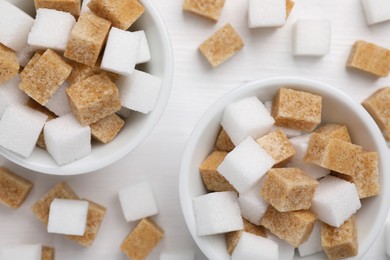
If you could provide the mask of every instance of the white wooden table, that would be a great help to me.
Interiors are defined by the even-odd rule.
[[[9,243],[42,243],[57,247],[57,260],[74,259],[91,259],[95,260],[118,259],[127,259],[119,250],[120,243],[135,224],[124,222],[117,195],[117,190],[132,183],[145,180],[151,182],[155,189],[161,212],[155,219],[166,231],[164,240],[149,258],[158,259],[159,252],[163,249],[196,249],[197,259],[205,259],[197,249],[186,228],[179,204],[178,180],[181,157],[186,141],[194,126],[210,105],[225,93],[248,81],[273,76],[300,76],[318,80],[336,86],[350,95],[359,102],[379,87],[390,86],[390,78],[376,79],[369,76],[344,69],[351,47],[355,40],[368,40],[390,48],[390,22],[370,27],[366,25],[359,0],[296,0],[296,5],[286,25],[280,29],[248,29],[246,11],[247,5],[245,0],[227,0],[220,21],[216,24],[193,15],[182,12],[182,0],[152,0],[162,14],[171,36],[175,59],[175,77],[171,97],[165,113],[160,122],[149,137],[133,152],[114,165],[94,173],[81,176],[67,177],[48,176],[26,171],[1,158],[0,163],[13,169],[35,182],[35,187],[21,209],[13,210],[0,206],[0,246]],[[51,187],[61,180],[67,181],[81,197],[90,199],[107,206],[108,212],[93,247],[89,249],[84,249],[61,237],[47,234],[43,225],[35,219],[30,209],[31,205]],[[297,19],[328,19],[332,21],[332,44],[330,54],[322,58],[298,58],[291,55],[292,28]],[[211,69],[197,50],[198,45],[215,31],[227,22],[231,23],[245,41],[245,48],[229,61],[216,69]],[[363,259],[386,259],[382,235]]]

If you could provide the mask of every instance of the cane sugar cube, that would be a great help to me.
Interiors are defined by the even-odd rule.
[[[351,137],[350,137],[348,129],[346,125],[336,124],[325,124],[325,125],[319,128],[314,131],[316,133],[325,135],[331,138],[334,138],[339,139],[343,141],[351,143]]]
[[[310,211],[306,210],[293,211],[287,212],[280,212],[271,206],[269,206],[261,222],[261,225],[268,229],[275,235],[279,238],[285,241],[294,247],[299,247],[302,243],[306,241],[310,235],[312,231],[316,221],[316,215]]]
[[[194,250],[185,249],[183,250],[165,250],[162,252],[161,252],[159,260],[195,260],[195,254]]]
[[[150,219],[146,218],[141,220],[137,225],[129,234],[122,243],[120,248],[125,255],[131,259],[145,259],[158,244],[164,236],[164,232],[161,227],[160,227]]]
[[[1,85],[0,86],[0,118],[1,118],[8,105],[13,104],[25,104],[29,98],[25,93],[18,88],[20,81],[21,80],[19,76],[15,76],[15,77],[5,83]]]
[[[274,97],[272,109],[272,115],[275,120],[275,125],[278,126],[295,129],[308,132],[312,131],[321,121],[322,96],[320,96],[304,92],[286,88],[281,88],[278,92],[278,94]]]
[[[286,0],[286,19],[288,18],[293,9],[295,5],[295,2],[291,0]]]
[[[159,96],[162,82],[160,78],[144,72],[138,70],[134,70],[134,72],[129,76],[119,78],[118,82],[117,82],[120,94],[122,106],[132,110],[146,114],[152,111],[155,107],[157,103]]]
[[[41,251],[41,247],[42,248],[40,244],[21,244],[19,245],[12,245],[0,249],[0,259],[3,260],[41,260],[42,255]]]
[[[103,71],[100,67],[100,60],[98,60],[94,66],[88,66],[77,62],[73,62],[70,64],[74,67],[72,71],[68,78],[70,85],[72,85],[82,81],[85,79],[89,78],[91,76],[105,72],[114,83],[117,80],[118,76],[117,74],[111,72]]]
[[[280,27],[285,24],[287,11],[286,6],[286,0],[249,0],[248,5],[248,22],[249,28],[270,27]]]
[[[386,87],[378,90],[371,95],[362,102],[363,107],[365,108],[375,121],[378,125],[387,141],[390,141],[390,87]]]
[[[42,55],[37,52],[31,57],[31,58],[28,62],[26,66],[23,69],[20,74],[20,77],[23,78],[28,74],[39,60],[40,59]]]
[[[315,213],[320,220],[334,227],[339,227],[352,215],[361,207],[361,205],[355,185],[349,182],[332,176],[327,176],[321,180],[320,179],[319,185],[314,195],[312,202],[311,210]]]
[[[225,130],[222,128],[217,138],[217,140],[215,144],[214,150],[218,151],[227,152],[231,152],[235,147],[230,138],[227,134]]]
[[[49,233],[53,233],[71,235],[83,236],[85,232],[86,228],[87,219],[88,211],[88,201],[61,199],[55,198],[50,205],[49,217],[48,226],[47,228]]]
[[[193,13],[200,16],[210,19],[213,21],[217,22],[220,18],[225,1],[226,0],[207,1],[209,0],[185,0],[183,6],[183,10],[189,12]]]
[[[268,133],[274,123],[274,120],[269,114],[262,102],[255,97],[249,97],[230,104],[225,108],[221,123],[224,129],[235,145],[237,145],[249,136],[256,139]]]
[[[271,232],[267,231],[266,232],[266,238],[273,241],[278,245],[279,259],[288,260],[293,260],[295,251],[295,247],[292,246],[283,240],[272,234]]]
[[[202,43],[199,47],[200,51],[210,64],[213,67],[217,67],[229,59],[233,56],[244,47],[244,43],[238,34],[230,24],[226,24],[211,36]]]
[[[357,41],[353,46],[347,63],[347,67],[357,69],[371,74],[378,77],[388,77],[390,70],[390,50],[368,42],[362,41]]]
[[[46,246],[42,246],[41,251],[41,260],[54,260],[55,258],[55,249],[51,247]]]
[[[260,179],[272,166],[275,162],[273,158],[250,137],[248,137],[243,141],[231,152],[226,156],[222,163],[218,166],[217,170],[227,179],[239,193],[245,192],[253,187]]]
[[[308,240],[298,247],[298,250],[301,257],[306,256],[314,254],[323,251],[322,245],[321,242],[321,222],[317,221],[308,239]]]
[[[35,21],[28,38],[28,44],[35,49],[52,49],[61,52],[65,51],[70,34],[71,31],[76,22],[75,18],[71,14],[60,11],[49,9],[41,8],[38,9]]]
[[[110,31],[108,37],[101,65],[102,69],[123,75],[130,75],[134,70],[136,64],[138,52],[140,47],[141,38],[140,35],[127,31],[121,30],[117,28],[113,27]]]
[[[81,0],[34,0],[36,9],[38,10],[41,8],[53,9],[69,13],[76,17],[80,16],[80,12]]]
[[[144,63],[150,61],[151,57],[149,46],[145,32],[142,30],[133,32],[132,33],[139,36],[140,38],[140,44],[136,60],[136,64]]]
[[[257,259],[278,260],[279,258],[278,249],[278,245],[273,241],[266,238],[249,233],[243,232],[236,246],[234,251],[233,251],[231,259],[234,260],[250,259],[252,260]]]
[[[48,222],[50,207],[52,201],[56,198],[64,199],[77,200],[79,199],[75,192],[64,182],[61,182],[55,186],[42,197],[32,206],[32,210],[37,219],[38,219],[45,224],[49,223]]]
[[[99,141],[103,143],[107,143],[113,140],[125,124],[125,121],[115,114],[112,114],[90,125],[92,137]]]
[[[200,196],[193,199],[193,206],[194,210],[197,233],[200,236],[224,233],[232,231],[241,230],[244,228],[237,196],[236,192],[229,191],[224,192],[215,192]]]
[[[27,45],[27,41],[28,35],[33,25],[34,19],[12,4],[7,1],[0,1],[0,42],[6,46],[16,51],[21,51]]]
[[[16,53],[18,62],[21,67],[25,67],[30,60],[34,54],[34,50],[30,45],[26,45],[21,51],[17,51]]]
[[[294,32],[294,39],[293,54],[297,56],[323,56],[328,54],[330,49],[331,37],[331,22],[326,20],[298,20],[295,25]]]
[[[321,236],[322,246],[329,259],[342,259],[352,257],[358,255],[358,230],[355,215],[352,215],[349,219],[344,222],[340,227],[334,227],[323,223],[321,230]]]
[[[11,79],[18,73],[19,69],[19,65],[16,53],[12,50],[0,43],[0,85],[7,81]]]
[[[102,50],[109,32],[111,24],[110,22],[91,13],[83,13],[79,18],[72,30],[69,39],[64,55],[67,58],[89,66],[94,66]]]
[[[88,5],[91,0],[83,0],[82,2],[81,9],[80,13],[82,14],[83,13],[91,13],[93,12],[89,9]]]
[[[120,110],[121,106],[120,98],[118,88],[105,73],[100,73],[102,74],[95,75],[88,78],[67,88],[66,91],[71,108],[73,113],[83,127],[96,122]]]
[[[88,6],[92,12],[101,17],[108,20],[112,23],[112,26],[124,30],[128,30],[133,23],[143,14],[145,10],[142,4],[137,0],[91,0]]]
[[[362,6],[363,7],[366,18],[367,23],[370,25],[390,20],[390,6],[387,0],[361,0]]]
[[[66,90],[69,86],[69,84],[66,80],[60,87],[53,95],[46,104],[45,107],[49,109],[51,111],[56,115],[58,116],[62,116],[67,114],[71,112],[71,107],[70,107],[66,93]]]
[[[3,167],[0,167],[0,202],[8,207],[13,208],[19,208],[25,200],[28,195],[33,187],[33,183],[28,180],[17,175],[11,171]]]
[[[243,193],[240,193],[238,199],[241,211],[242,217],[248,220],[252,223],[256,225],[260,225],[262,217],[267,209],[268,203],[264,201],[261,195],[261,191],[263,184],[263,179],[261,179],[253,188]]]
[[[105,216],[106,212],[106,208],[96,203],[89,201],[88,200],[89,203],[87,221],[86,225],[86,229],[84,235],[82,236],[66,235],[67,238],[76,242],[80,245],[86,247],[91,247],[96,237],[102,222]]]

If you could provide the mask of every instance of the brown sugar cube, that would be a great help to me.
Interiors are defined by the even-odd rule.
[[[319,185],[318,181],[308,175],[298,168],[275,168],[269,170],[265,178],[261,193],[264,200],[281,212],[305,209],[309,209],[316,189]]]
[[[309,142],[308,147],[304,158],[304,162],[313,163],[322,167],[328,169],[341,173],[348,175],[353,175],[354,173],[355,161],[357,161],[358,157],[362,152],[362,147],[334,138],[330,138],[322,134],[312,133]]]
[[[312,131],[321,121],[322,97],[317,95],[312,94],[305,92],[293,90],[294,89],[280,88],[272,103],[272,116],[274,117],[276,126],[284,127],[308,132]]]
[[[42,253],[41,259],[44,260],[54,260],[55,258],[55,249],[51,247],[46,246],[42,246],[41,255]]]
[[[322,134],[327,136],[331,138],[335,138],[338,139],[351,143],[351,140],[348,129],[346,125],[334,124],[327,124],[315,130],[315,133]]]
[[[125,124],[124,120],[119,117],[118,115],[114,114],[112,114],[90,125],[92,136],[97,140],[103,143],[107,143],[113,140]]]
[[[31,59],[29,61],[20,74],[20,77],[23,79],[26,74],[31,70],[40,58],[42,55],[39,53],[35,53]]]
[[[111,26],[110,22],[93,14],[89,13],[82,13],[77,22],[73,28],[70,35],[66,49],[64,53],[64,56],[69,59],[90,66],[94,66],[102,50],[105,43]]]
[[[387,141],[390,141],[390,87],[386,87],[378,90],[362,102],[363,106],[373,118],[378,125]]]
[[[0,84],[1,84],[7,81],[12,78],[18,73],[19,69],[19,64],[17,58],[16,53],[12,50],[0,43]]]
[[[81,125],[85,126],[96,122],[120,110],[121,106],[119,92],[117,87],[104,72],[100,74],[95,75],[88,78],[67,88],[66,91],[71,108],[76,118],[77,118]]]
[[[286,19],[288,18],[292,10],[295,5],[295,2],[291,0],[286,0]]]
[[[235,147],[230,138],[227,134],[223,127],[217,139],[214,150],[218,151],[231,152]]]
[[[71,13],[73,16],[77,17],[80,15],[81,1],[82,0],[34,0],[36,10],[40,8],[54,9],[60,11]]]
[[[128,257],[133,260],[138,260],[145,259],[157,245],[164,236],[164,231],[158,226],[149,218],[145,218],[140,221],[137,225],[124,240],[121,246],[121,251]]]
[[[258,139],[257,138],[257,142],[275,161],[274,167],[282,167],[286,165],[290,159],[294,156],[295,152],[293,146],[287,137],[281,129],[276,131],[268,134]]]
[[[308,239],[312,231],[316,221],[316,215],[310,211],[306,210],[293,211],[287,212],[280,212],[271,206],[268,206],[267,210],[262,218],[261,225],[268,229],[275,235],[286,242],[294,247],[298,247]]]
[[[17,175],[11,171],[3,167],[0,167],[0,202],[6,206],[12,208],[19,208],[25,200],[28,195],[32,189],[33,185],[30,181],[23,178]]]
[[[24,75],[20,84],[19,83],[19,88],[40,104],[45,105],[52,96],[58,89],[62,83],[66,80],[70,73],[71,73],[72,67],[65,62],[60,56],[50,49],[46,51]]]
[[[214,151],[204,160],[200,167],[200,173],[204,183],[206,187],[209,191],[214,191],[218,192],[223,191],[235,191],[234,187],[217,171],[218,166],[222,163],[227,154],[226,152]]]
[[[357,41],[354,45],[351,52],[347,63],[347,67],[357,69],[371,74],[380,77],[388,77],[390,70],[390,52],[389,50],[369,42],[361,41]]]
[[[79,198],[76,194],[65,182],[61,182],[55,186],[41,198],[32,206],[32,209],[34,214],[39,220],[45,224],[49,223],[48,222],[49,213],[50,207],[51,202],[56,198],[63,199],[67,199],[78,200]]]
[[[91,76],[105,72],[110,78],[114,83],[118,78],[118,75],[114,73],[110,72],[104,71],[100,68],[100,64],[101,62],[99,59],[98,61],[93,67],[89,66],[76,62],[73,61],[71,64],[73,68],[72,72],[71,73],[68,78],[68,80],[70,84],[71,85],[75,84]]]
[[[86,229],[85,232],[83,236],[78,236],[68,235],[66,236],[67,238],[76,242],[82,246],[87,247],[91,247],[96,237],[100,227],[101,223],[102,223],[106,213],[106,208],[91,201],[87,201],[89,202],[88,214],[87,219]]]
[[[243,232],[247,232],[258,236],[266,237],[265,229],[264,227],[253,224],[247,220],[243,219],[244,226],[244,230],[234,231],[226,233],[225,236],[227,246],[227,250],[230,255],[232,254]]]
[[[213,35],[201,44],[199,48],[200,51],[205,57],[212,66],[216,67],[220,65],[230,58],[240,50],[243,48],[244,44],[240,37],[234,29],[230,24],[226,24],[225,26],[220,29]]]
[[[358,233],[355,215],[352,215],[349,219],[344,222],[339,228],[335,227],[322,223],[321,232],[321,240],[322,246],[329,259],[340,259],[347,258],[358,255]]]
[[[88,6],[92,12],[101,17],[108,20],[112,23],[112,26],[124,30],[128,30],[133,23],[143,14],[145,10],[143,6],[139,1],[135,0],[91,0]]]
[[[225,1],[226,0],[216,0],[212,1],[208,0],[185,0],[183,6],[183,10],[186,11],[193,13],[212,20],[216,22],[217,21],[219,20]]]

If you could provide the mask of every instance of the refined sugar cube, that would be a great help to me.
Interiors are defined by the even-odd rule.
[[[222,127],[222,129],[217,138],[217,139],[214,150],[219,151],[227,152],[231,152],[235,147],[230,138],[227,134],[225,130]]]
[[[367,22],[370,25],[390,20],[390,6],[388,1],[386,0],[361,0],[362,6],[363,7]]]
[[[46,246],[42,246],[41,255],[41,260],[54,260],[55,258],[55,249],[51,247]]]
[[[178,250],[172,251],[164,250],[160,255],[160,260],[195,260],[195,252],[192,250]]]
[[[151,57],[150,51],[146,35],[144,31],[143,30],[137,31],[133,32],[133,34],[140,36],[140,44],[136,60],[136,64],[144,63],[150,61]]]
[[[272,234],[271,232],[267,231],[266,234],[266,238],[273,241],[278,245],[278,249],[279,259],[286,260],[293,260],[295,251],[295,247],[292,246],[283,240]]]
[[[274,123],[274,119],[270,116],[267,110],[261,101],[256,97],[249,97],[236,102],[229,105],[225,108],[221,122],[222,126],[229,136],[234,144],[237,145],[249,136],[256,139],[268,133]]]
[[[327,176],[321,180],[320,179],[319,185],[314,195],[312,202],[311,210],[315,213],[320,220],[334,227],[339,227],[361,207],[361,205],[355,185],[349,182],[332,176]]]
[[[47,122],[44,128],[44,132],[46,147],[48,152],[59,165],[67,164],[86,156],[91,152],[91,131],[89,126],[81,126],[79,123],[71,113],[48,122]]]
[[[295,25],[294,32],[294,44],[293,51],[294,55],[301,56],[321,56],[329,54],[331,39],[331,22],[326,20],[298,20]]]
[[[350,137],[348,129],[346,125],[336,124],[327,124],[319,128],[314,131],[316,133],[325,135],[331,138],[334,138],[342,140],[346,142],[350,142],[351,144],[351,137]]]
[[[314,226],[313,230],[310,235],[307,241],[302,244],[298,247],[298,250],[301,257],[306,256],[314,254],[323,251],[323,249],[321,243],[321,222],[317,221],[317,222]]]
[[[83,236],[85,232],[86,228],[87,219],[88,211],[88,201],[75,200],[59,199],[55,198],[52,202],[50,206],[48,226],[48,232],[52,233]]]
[[[125,121],[117,115],[116,114],[112,114],[90,125],[92,137],[99,141],[103,143],[107,143],[113,140],[125,124]]]
[[[279,258],[278,249],[278,245],[273,241],[266,238],[249,233],[243,232],[240,239],[237,244],[234,251],[233,251],[231,259],[233,260],[252,259],[257,259],[278,260]]]
[[[193,206],[194,210],[197,233],[199,236],[216,234],[239,230],[244,228],[237,196],[235,192],[228,191],[226,192],[215,192],[200,196],[193,199]]]
[[[77,18],[80,14],[80,10],[81,0],[34,0],[36,9],[38,10],[40,8],[54,9],[56,10],[65,12],[70,13]]]
[[[233,186],[240,194],[252,188],[268,170],[272,167],[275,162],[273,158],[250,137],[248,137],[243,141],[231,152],[226,156],[224,160],[217,169]]]
[[[0,249],[0,259],[3,260],[41,260],[42,255],[41,251],[41,247],[42,248],[40,244],[22,244],[20,245],[11,245],[7,247],[4,247]]]
[[[13,104],[25,104],[29,98],[25,93],[18,88],[18,86],[21,80],[19,76],[15,76],[15,77],[5,83],[1,85],[0,86],[0,119],[8,106],[8,105]]]
[[[45,107],[47,108],[58,116],[62,116],[67,114],[71,112],[71,107],[70,107],[66,93],[66,89],[68,88],[69,84],[66,80],[60,87],[53,95],[46,104]]]
[[[17,56],[15,52],[7,47],[0,43],[0,85],[7,81],[11,79],[17,74],[19,70],[19,66]]]
[[[249,0],[248,5],[248,24],[250,28],[267,27],[279,27],[285,25],[287,11],[286,8],[286,0]]]
[[[91,13],[93,12],[89,9],[88,5],[91,0],[83,0],[82,3],[80,14],[81,12],[81,14],[86,12],[87,13]]]
[[[225,0],[208,1],[206,0],[185,0],[183,6],[183,10],[212,20],[213,21],[217,22],[219,20],[225,1]]]
[[[135,111],[143,113],[148,113],[152,111],[155,107],[157,103],[160,92],[162,82],[160,78],[144,72],[138,70],[134,70],[134,72],[130,76],[122,77],[117,81],[118,86],[120,95],[121,101],[122,106]]]
[[[20,66],[25,67],[27,67],[26,66],[34,54],[34,50],[30,45],[26,45],[21,51],[17,51],[16,53],[18,62]]]
[[[264,201],[261,195],[261,191],[263,184],[263,180],[260,180],[253,188],[243,193],[240,193],[238,199],[241,211],[242,217],[248,220],[252,223],[256,225],[260,225],[261,219],[267,209],[268,203]]]
[[[11,171],[3,167],[0,167],[0,202],[5,205],[11,208],[19,208],[25,200],[28,195],[33,187],[33,183],[28,180],[17,175]]]
[[[12,104],[7,107],[0,121],[0,146],[1,146],[24,157],[29,157],[33,151],[40,133],[48,117],[45,115],[26,106],[19,104]]]

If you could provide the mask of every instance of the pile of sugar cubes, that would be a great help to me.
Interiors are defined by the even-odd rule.
[[[84,0],[81,10],[81,0],[60,1],[50,0],[35,0],[36,15],[34,19],[7,1],[0,1],[0,146],[23,157],[29,157],[37,146],[47,150],[57,164],[64,165],[86,156],[92,151],[91,137],[102,143],[107,143],[113,140],[125,124],[125,115],[131,110],[146,114],[152,111],[157,103],[161,86],[161,79],[148,73],[136,69],[136,65],[147,62],[151,59],[147,38],[144,31],[129,31],[129,29],[145,11],[143,5],[136,0]]]
[[[213,151],[200,166],[200,174],[206,188],[210,193],[194,198],[193,203],[197,232],[199,236],[211,235],[224,233],[226,237],[227,251],[233,259],[293,259],[296,247],[301,256],[308,256],[324,250],[330,260],[351,257],[358,254],[358,229],[355,215],[361,206],[361,200],[378,195],[380,191],[377,153],[364,151],[361,146],[353,144],[346,125],[321,122],[322,97],[318,95],[283,87],[278,90],[273,100],[263,103],[256,97],[248,97],[230,104],[225,108],[221,122],[222,129],[217,138]]]

